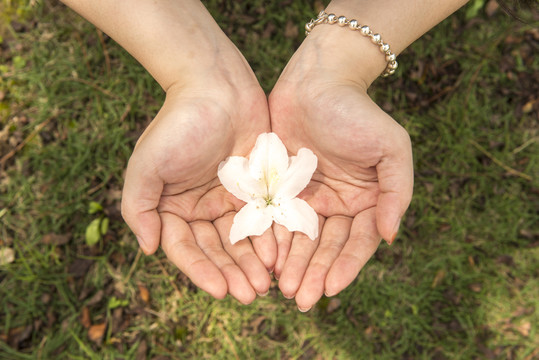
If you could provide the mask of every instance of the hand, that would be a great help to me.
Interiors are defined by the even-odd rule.
[[[269,117],[266,97],[248,66],[238,52],[238,62],[221,72],[218,65],[197,82],[184,83],[170,88],[163,107],[138,141],[128,165],[122,201],[122,212],[126,221],[138,238],[141,247],[146,254],[151,254],[161,245],[168,258],[198,286],[216,298],[223,298],[228,292],[245,305],[253,301],[257,293],[262,294],[268,291],[271,281],[268,271],[273,268],[276,256],[276,243],[270,230],[257,239],[243,240],[232,246],[228,238],[233,217],[243,203],[226,191],[217,178],[217,168],[220,162],[230,155],[247,155],[253,147],[258,134],[269,131]],[[227,76],[228,72],[235,74],[233,81]]]
[[[310,35],[291,60],[274,88],[269,100],[272,127],[293,154],[302,146],[311,149],[318,157],[318,167],[310,184],[299,196],[308,202],[320,216],[321,236],[313,242],[301,233],[290,234],[282,227],[274,226],[274,233],[279,247],[274,273],[279,279],[279,286],[285,297],[295,297],[299,310],[309,310],[325,292],[329,297],[337,294],[351,283],[377,248],[381,237],[391,243],[396,236],[400,221],[411,199],[413,184],[413,170],[411,146],[407,132],[373,102],[366,93],[366,82],[351,77],[352,69],[346,69],[334,53],[327,57],[319,53],[320,44],[313,46]]]

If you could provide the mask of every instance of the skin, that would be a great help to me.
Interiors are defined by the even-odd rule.
[[[386,66],[385,58],[369,40],[350,30],[328,25],[317,26],[291,59],[271,94],[269,102],[243,56],[224,34],[201,3],[197,0],[125,1],[95,0],[63,0],[66,4],[108,34],[135,57],[152,75],[167,94],[163,107],[139,139],[128,164],[122,200],[122,213],[145,254],[152,254],[161,245],[168,258],[198,286],[218,299],[230,294],[243,304],[252,302],[257,294],[266,294],[271,282],[268,272],[274,271],[284,296],[295,299],[301,311],[309,310],[323,294],[335,295],[349,285],[377,248],[382,237],[390,243],[395,239],[400,221],[412,197],[413,169],[410,139],[405,130],[369,99],[366,90]],[[314,241],[299,233],[293,234],[277,224],[261,236],[243,240],[232,246],[228,240],[233,215],[244,205],[224,189],[216,176],[218,164],[229,155],[247,156],[259,133],[276,131],[292,155],[302,146],[311,149],[318,156],[319,166],[307,188],[300,194],[320,215],[320,237]],[[462,0],[443,1],[409,0],[404,2],[356,0],[333,0],[326,11],[354,18],[378,31],[396,54],[466,2]]]
[[[278,255],[274,271],[284,297],[294,298],[300,311],[307,311],[325,294],[329,296],[336,295],[350,284],[377,248],[382,237],[391,245],[397,235],[400,221],[410,202],[413,190],[413,165],[410,138],[404,129],[369,98],[366,90],[385,68],[386,63],[383,55],[370,40],[356,32],[333,25],[317,25],[296,52],[283,72],[269,98],[272,130],[277,133],[292,154],[302,147],[310,148],[318,157],[318,167],[309,186],[299,196],[308,202],[320,216],[321,234],[314,243],[301,233],[292,234],[281,227],[273,226],[278,245]],[[415,40],[465,3],[461,1],[436,2],[419,0],[400,2],[385,0],[375,2],[364,0],[333,0],[325,12],[357,19],[381,34],[384,41],[390,44],[393,52],[398,54]]]
[[[189,0],[163,0],[158,3],[144,0],[118,1],[70,0],[65,3],[107,33],[135,57],[147,69],[166,92],[166,99],[160,111],[139,139],[127,166],[122,202],[122,215],[136,236],[143,251],[150,255],[161,245],[168,258],[198,286],[216,298],[222,298],[229,294],[245,305],[252,302],[258,294],[267,294],[271,281],[268,270],[273,267],[276,256],[276,242],[270,229],[262,237],[242,241],[231,247],[228,237],[233,217],[243,204],[226,191],[217,178],[217,165],[229,155],[248,155],[259,133],[270,131],[269,113],[266,97],[251,69],[242,55],[222,31],[199,1]]]

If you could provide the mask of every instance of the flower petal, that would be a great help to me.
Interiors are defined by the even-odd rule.
[[[249,166],[252,177],[267,184],[267,193],[273,196],[273,187],[278,184],[288,168],[289,160],[286,148],[278,136],[274,133],[261,133],[258,137],[255,145],[250,155],[249,162]]]
[[[317,166],[317,157],[312,151],[306,148],[300,148],[296,156],[290,158],[290,165],[281,182],[276,190],[275,196],[280,199],[291,199],[297,196],[308,184]]]
[[[269,207],[261,206],[255,202],[249,202],[234,216],[233,223],[230,232],[230,240],[233,245],[240,240],[245,239],[246,237],[255,235],[258,236],[263,234],[271,225],[273,221],[271,209]]]
[[[318,216],[314,210],[304,200],[297,198],[284,201],[280,203],[280,206],[276,207],[273,215],[275,222],[284,226],[290,231],[298,231],[303,233],[313,240],[318,236],[319,226]]]
[[[259,196],[266,193],[266,188],[264,184],[254,179],[249,172],[249,163],[246,158],[238,156],[232,156],[220,163],[218,170],[218,175],[219,179],[227,191],[228,191],[241,200],[247,202],[251,201],[255,196]]]

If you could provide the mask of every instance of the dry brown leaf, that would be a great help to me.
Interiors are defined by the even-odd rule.
[[[262,33],[262,38],[265,39],[269,39],[272,35],[275,32],[276,28],[275,24],[272,22],[268,22],[263,32]]]
[[[150,296],[149,291],[144,285],[140,284],[138,284],[139,294],[140,297],[144,303],[148,304],[150,300]]]
[[[533,106],[535,102],[536,101],[528,101],[527,103],[522,106],[522,112],[525,114],[529,113],[533,110]]]
[[[341,300],[338,298],[332,297],[334,298],[330,298],[328,305],[326,309],[326,312],[329,314],[333,313],[333,312],[339,308],[341,304]]]
[[[28,325],[26,326],[22,326],[15,328],[10,329],[8,333],[8,344],[14,348],[18,348],[20,343],[28,339],[31,335],[33,330],[33,326],[32,325]]]
[[[485,7],[485,11],[488,17],[492,17],[497,11],[499,9],[499,5],[496,0],[489,0]]]
[[[110,257],[112,261],[114,261],[116,264],[121,265],[125,264],[126,260],[124,255],[120,252],[116,251],[112,253]]]
[[[118,307],[113,310],[112,317],[112,323],[111,332],[112,334],[116,334],[122,330],[122,325],[125,324],[129,324],[124,319],[122,307]]]
[[[373,332],[373,330],[374,330],[372,326],[370,326],[366,328],[364,332],[366,336],[370,336]]]
[[[316,2],[315,0],[314,8],[318,13],[326,8],[325,7],[325,6],[322,1],[317,0]]]
[[[99,323],[101,324],[96,324],[91,326],[88,331],[88,336],[90,340],[96,342],[100,342],[102,339],[105,333],[106,327],[106,323]]]
[[[89,310],[87,306],[83,306],[81,310],[80,320],[83,327],[88,329],[91,325],[91,321],[90,314]]]
[[[1,248],[0,249],[0,266],[9,264],[13,262],[15,258],[15,254],[13,249],[7,247],[3,247]]]
[[[532,314],[535,312],[535,308],[533,306],[527,307],[523,307],[519,306],[511,315],[514,319],[515,318],[523,316],[527,316]]]
[[[482,285],[479,283],[474,283],[469,285],[470,290],[472,290],[472,291],[477,293],[481,291],[482,289]]]
[[[513,266],[514,264],[514,260],[512,256],[505,254],[506,255],[501,255],[497,257],[496,262],[497,264],[501,264],[509,266]]]
[[[82,277],[86,275],[90,267],[94,262],[94,260],[89,259],[77,258],[69,265],[68,269],[68,273],[74,277],[77,278]]]
[[[284,33],[285,37],[293,39],[297,37],[299,32],[298,27],[295,23],[290,20],[286,24]]]
[[[103,299],[104,295],[104,291],[101,289],[97,291],[86,303],[87,306],[92,306],[97,304]]]
[[[445,270],[441,269],[436,273],[436,274],[431,285],[432,288],[434,288],[438,286],[444,278],[446,273]]]
[[[41,297],[41,301],[43,304],[47,304],[51,301],[52,297],[49,293],[43,293]]]
[[[52,307],[50,307],[47,312],[46,314],[47,320],[47,326],[50,328],[56,323],[57,319],[57,318],[54,311]]]
[[[266,316],[261,315],[254,319],[250,322],[250,325],[253,330],[258,331],[259,326],[261,325],[263,321],[267,319]]]
[[[137,349],[135,360],[145,360],[147,357],[147,352],[148,348],[147,343],[145,340],[141,340]]]
[[[44,235],[42,238],[42,243],[46,245],[63,245],[68,243],[71,238],[71,234],[58,234],[51,233]]]
[[[530,333],[531,327],[531,323],[528,321],[526,321],[521,324],[515,327],[515,328],[519,333],[525,337],[528,337]]]

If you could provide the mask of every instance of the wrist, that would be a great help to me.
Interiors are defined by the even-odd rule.
[[[392,53],[388,44],[384,43],[380,35],[373,32],[368,26],[360,24],[357,20],[351,19],[343,15],[321,13],[315,22],[309,23],[306,28],[312,35],[306,39],[306,47],[313,47],[318,50],[317,59],[340,79],[354,82],[366,90],[378,76],[387,76],[394,73],[397,65],[395,60],[396,56]],[[312,43],[307,42],[312,39]]]
[[[231,66],[242,62],[236,48],[226,36],[200,1],[196,0],[169,0],[151,1],[141,0],[119,1],[93,0],[61,0],[110,36],[139,61],[165,90],[177,83],[195,81],[197,77],[204,77],[215,68]]]
[[[379,47],[371,42],[368,38],[355,31],[335,25],[322,24],[315,27],[300,46],[284,70],[277,84],[289,83],[304,84],[307,78],[311,83],[315,81],[320,84],[328,84],[335,83],[355,85],[365,91],[376,78],[383,72],[387,65],[384,54],[380,52]],[[314,83],[308,86],[316,86]]]
[[[355,19],[361,27],[366,26],[374,33],[379,34],[385,45],[389,46],[391,50],[387,59],[381,49],[377,39],[366,31],[354,30],[347,26],[325,24],[328,18],[322,18],[322,23],[318,22],[304,43],[308,44],[310,39],[318,42],[321,52],[328,52],[332,55],[332,59],[326,59],[322,53],[322,62],[334,62],[340,65],[342,72],[348,73],[351,80],[362,83],[367,87],[383,72],[396,68],[396,63],[392,63],[393,58],[419,37],[465,3],[468,0],[449,0],[442,2],[433,2],[429,0],[418,0],[411,3],[406,1],[396,2],[389,0],[372,1],[368,0],[332,0],[325,10],[326,14],[334,14],[337,18],[342,16],[348,20]]]

